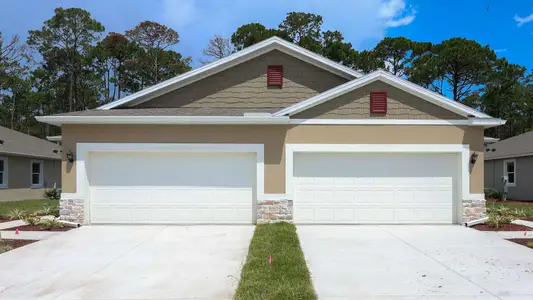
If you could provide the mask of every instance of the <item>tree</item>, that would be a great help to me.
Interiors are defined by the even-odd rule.
[[[289,12],[284,20],[279,24],[278,29],[286,34],[286,38],[302,47],[315,52],[319,52],[322,48],[322,41],[321,26],[323,23],[322,16],[309,13],[297,12]]]
[[[235,49],[238,51],[267,39],[273,36],[287,37],[285,34],[275,29],[268,29],[263,25],[259,23],[251,23],[240,26],[231,36],[231,41]]]
[[[351,43],[345,43],[342,34],[338,31],[326,31],[322,33],[323,39],[320,54],[334,61],[339,62],[345,65],[350,67],[354,67],[357,60],[358,52],[352,48]]]
[[[424,86],[432,86],[434,90],[443,93],[446,84],[454,100],[459,101],[470,95],[484,83],[496,57],[495,53],[487,46],[484,47],[475,41],[462,38],[452,38],[432,47],[431,53],[418,57],[413,63],[414,67],[410,71],[413,81]]]
[[[374,49],[375,54],[377,59],[385,65],[386,70],[395,75],[399,76],[403,76],[405,72],[406,67],[410,62],[410,54],[413,49],[413,42],[407,38],[401,37],[397,37],[393,38],[385,37]]]
[[[214,37],[209,40],[207,47],[203,49],[203,55],[210,57],[216,60],[226,57],[233,53],[233,49],[229,38],[224,37],[219,35],[215,35]],[[201,61],[202,64],[210,63],[207,61]]]
[[[478,109],[494,117],[505,119],[507,120],[506,125],[486,130],[488,134],[499,138],[504,138],[522,133],[530,129],[533,124],[532,95],[528,86],[531,85],[530,77],[526,76],[526,68],[522,66],[509,63],[505,58],[494,61],[494,67],[488,72],[484,86],[477,92],[465,99],[465,104]]]
[[[95,98],[95,91],[86,91],[87,84],[81,81],[87,79],[87,62],[86,57],[91,46],[99,39],[100,35],[105,29],[103,25],[92,18],[89,12],[78,8],[56,8],[54,16],[45,22],[41,30],[30,30],[27,43],[39,52],[43,58],[42,65],[47,65],[48,69],[53,69],[58,73],[63,73],[67,75],[69,88],[68,89],[68,111],[84,109],[88,102],[86,98]]]
[[[92,49],[91,53],[93,64],[93,66],[101,77],[104,91],[104,98],[106,102],[121,98],[121,93],[125,80],[127,82],[125,69],[129,60],[133,59],[134,56],[137,49],[134,44],[129,41],[125,36],[119,33],[110,32],[107,36]]]
[[[126,37],[139,48],[134,57],[128,64],[128,69],[126,72],[129,76],[125,84],[125,88],[132,93],[149,86],[153,85],[187,71],[190,70],[191,57],[183,58],[179,53],[166,49],[180,42],[178,33],[174,30],[158,23],[150,21],[144,21],[137,25],[134,29],[126,31]],[[170,66],[165,64],[170,62]]]

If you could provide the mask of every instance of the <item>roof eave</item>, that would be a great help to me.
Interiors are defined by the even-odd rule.
[[[40,122],[52,125],[59,126],[66,124],[170,124],[255,124],[289,124],[289,117],[265,117],[261,116],[257,117],[249,116],[42,116],[35,118]]]

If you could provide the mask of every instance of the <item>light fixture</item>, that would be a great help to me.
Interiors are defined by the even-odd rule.
[[[74,159],[74,155],[72,151],[70,150],[69,150],[66,155],[67,160],[68,162],[73,163]]]
[[[471,155],[470,160],[471,164],[475,164],[475,161],[476,163],[478,157],[478,153],[477,152],[473,152]]]

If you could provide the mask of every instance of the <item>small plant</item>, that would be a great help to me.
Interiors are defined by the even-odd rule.
[[[12,247],[8,245],[4,245],[3,243],[0,243],[0,254],[7,252],[13,249]]]
[[[43,220],[38,224],[44,228],[49,230],[53,228],[61,228],[63,227],[63,223],[61,223],[58,219],[54,218],[55,219],[51,219]]]
[[[47,215],[51,215],[52,213],[53,207],[49,205],[44,205],[42,209],[37,211],[36,213],[39,215],[43,216]]]
[[[529,241],[531,242],[528,242],[526,246],[530,248],[533,248],[533,241]]]
[[[55,200],[59,200],[60,198],[60,190],[54,187],[55,188],[49,189],[51,190],[46,190],[44,193],[44,197],[48,199]]]
[[[59,206],[55,205],[57,206],[52,206],[50,211],[50,215],[52,215],[57,218],[60,216],[60,210]]]
[[[505,224],[508,224],[515,220],[523,217],[527,215],[526,210],[522,209],[511,209],[507,207],[500,205],[493,205],[487,208],[487,212],[488,216],[487,225],[498,228]]]
[[[501,193],[498,191],[494,189],[484,189],[485,197],[485,199],[492,198],[496,199],[500,199],[501,197]]]
[[[8,213],[8,217],[12,220],[18,219],[22,219],[27,215],[27,211],[23,209],[13,209]]]
[[[33,226],[37,226],[40,222],[41,220],[40,216],[36,213],[32,213],[22,218],[23,221],[29,225]]]

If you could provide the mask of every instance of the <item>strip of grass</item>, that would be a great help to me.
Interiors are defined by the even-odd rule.
[[[26,200],[20,201],[0,202],[0,216],[7,216],[11,210],[16,209],[21,209],[26,210],[28,214],[43,209],[44,206],[59,206],[59,200],[39,199],[41,200]]]
[[[250,246],[246,262],[242,270],[241,279],[234,299],[240,300],[271,299],[298,299],[302,300],[317,299],[310,277],[309,273],[294,225],[287,223],[257,224]],[[274,260],[269,264],[269,256]]]

